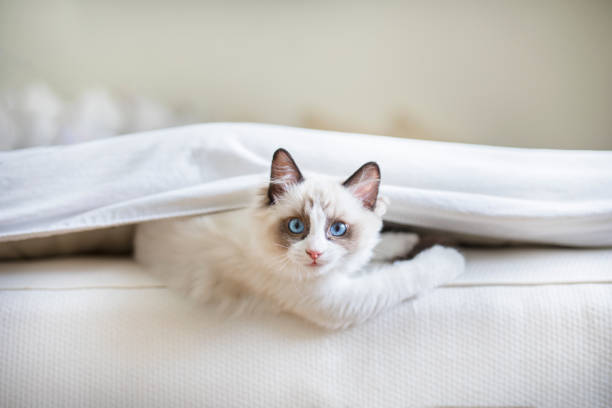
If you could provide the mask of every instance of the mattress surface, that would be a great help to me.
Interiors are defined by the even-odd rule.
[[[167,289],[128,258],[73,258],[0,264],[0,407],[184,406],[394,406],[471,407],[481,406],[612,407],[612,249],[579,249],[513,248],[467,250],[468,272],[455,281],[359,327],[339,332],[324,331],[291,316],[258,315],[226,318],[205,307],[195,305]]]

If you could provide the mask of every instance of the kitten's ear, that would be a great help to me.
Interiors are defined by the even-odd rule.
[[[291,185],[298,184],[304,180],[300,171],[292,157],[285,149],[280,148],[274,152],[272,160],[270,182],[268,192],[269,204],[274,204],[280,196],[284,194]]]
[[[373,211],[376,204],[380,181],[380,169],[376,162],[368,162],[362,166],[342,184],[349,189],[354,196],[361,200],[364,206]]]

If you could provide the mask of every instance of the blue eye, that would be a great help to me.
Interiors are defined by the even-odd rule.
[[[330,230],[331,235],[336,236],[341,236],[345,234],[347,230],[347,226],[345,223],[337,221],[338,222],[335,222],[331,225]]]
[[[303,232],[304,230],[304,225],[302,221],[298,218],[291,218],[288,225],[290,231],[295,234],[299,234]]]

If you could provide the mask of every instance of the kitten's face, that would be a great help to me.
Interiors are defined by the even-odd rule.
[[[267,255],[274,271],[289,278],[302,279],[319,276],[334,270],[354,270],[368,261],[378,240],[378,233],[382,224],[381,218],[384,208],[376,208],[376,204],[380,175],[378,167],[375,163],[369,163],[363,166],[343,184],[323,177],[311,177],[305,180],[287,152],[279,149],[275,154],[272,164],[272,175],[265,206],[262,210],[260,219],[269,253]]]

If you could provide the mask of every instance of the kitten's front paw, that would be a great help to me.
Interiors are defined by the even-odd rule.
[[[383,261],[390,261],[396,258],[406,257],[419,242],[418,234],[402,232],[387,232],[382,234],[381,235],[381,239],[374,252],[374,260]]]
[[[428,278],[427,286],[434,287],[445,283],[451,281],[463,273],[465,269],[465,258],[459,251],[453,248],[437,245],[417,255],[414,260],[416,262],[424,263],[425,272]]]
[[[394,240],[398,242],[398,246],[401,248],[400,251],[404,256],[411,252],[416,245],[418,244],[419,240],[419,235],[412,233],[398,232],[396,233],[386,233],[392,235]]]

